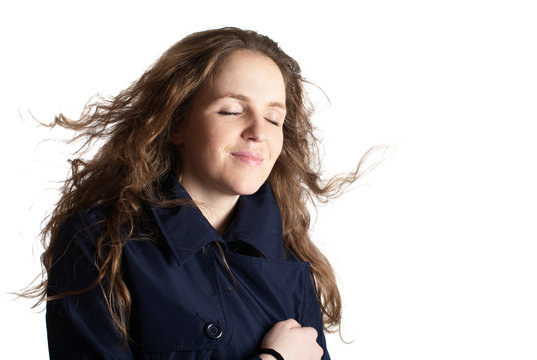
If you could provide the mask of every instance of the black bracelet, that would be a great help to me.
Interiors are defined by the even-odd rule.
[[[262,348],[259,350],[259,354],[268,354],[273,356],[278,360],[284,360],[284,359],[281,354],[280,354],[276,351],[274,349],[266,348]]]

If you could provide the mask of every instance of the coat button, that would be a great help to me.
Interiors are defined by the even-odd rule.
[[[221,329],[217,324],[213,323],[206,323],[203,330],[205,335],[210,338],[213,339],[219,339],[222,335],[222,331]]]

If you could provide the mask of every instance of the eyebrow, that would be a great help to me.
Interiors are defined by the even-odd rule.
[[[248,96],[241,94],[229,93],[231,94],[227,94],[218,97],[214,100],[218,100],[224,98],[231,98],[246,102],[250,102],[250,98]],[[279,102],[270,102],[268,105],[271,107],[276,107],[281,108],[281,109],[286,111],[286,109],[285,105]]]

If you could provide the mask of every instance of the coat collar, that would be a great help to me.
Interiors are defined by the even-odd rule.
[[[189,257],[211,242],[217,241],[223,244],[233,241],[242,241],[252,246],[266,258],[276,260],[282,260],[283,246],[281,214],[268,183],[264,183],[255,194],[240,196],[231,222],[223,237],[219,235],[202,214],[198,207],[185,205],[172,207],[161,207],[152,204],[152,211],[158,226],[180,265],[187,261]],[[187,199],[191,200],[191,198],[183,187],[172,175],[165,181],[163,190],[175,198]]]

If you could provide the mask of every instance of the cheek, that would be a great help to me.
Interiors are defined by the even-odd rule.
[[[270,149],[273,162],[275,162],[279,156],[281,152],[283,145],[283,134],[279,134],[271,143],[271,149]]]
[[[203,151],[218,152],[224,152],[229,150],[230,146],[235,143],[233,133],[227,128],[220,126],[215,126],[209,129],[208,129],[204,137],[203,141],[200,141]]]
[[[188,130],[190,130],[188,134],[189,138],[185,140],[191,144],[191,147],[195,149],[200,152],[206,152],[211,148],[217,146],[220,141],[222,136],[222,132],[215,123],[215,122],[205,118],[195,119],[198,121]]]

